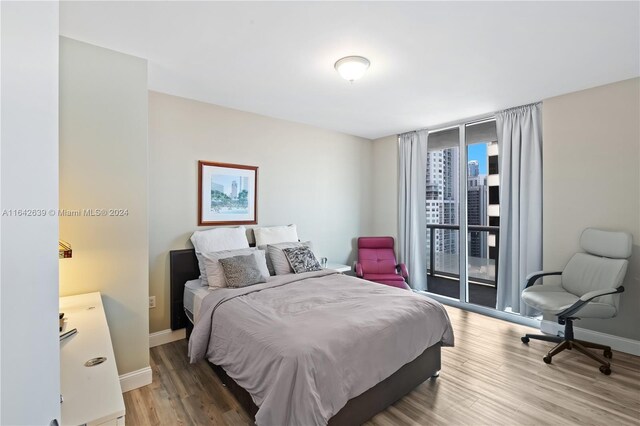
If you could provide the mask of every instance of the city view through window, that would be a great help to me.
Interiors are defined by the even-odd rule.
[[[459,264],[460,240],[459,236],[460,178],[460,151],[457,133],[451,134],[447,143],[436,143],[429,149],[427,158],[426,213],[429,230],[427,242],[429,257],[428,262],[429,274],[428,291],[459,299]],[[467,240],[468,260],[468,279],[469,283],[468,302],[495,308],[496,280],[496,262],[498,258],[498,246],[497,229],[499,222],[498,150],[496,141],[484,142],[474,142],[467,145],[467,180],[466,184],[468,236]]]

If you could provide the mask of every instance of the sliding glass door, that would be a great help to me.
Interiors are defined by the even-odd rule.
[[[499,183],[497,171],[497,158],[498,154],[495,121],[489,120],[465,125],[466,169],[466,200],[468,233],[467,244],[467,277],[467,302],[492,308],[496,307],[497,262],[499,250],[497,237],[499,232]]]
[[[434,294],[449,297],[464,303],[471,303],[495,309],[496,303],[497,263],[499,259],[498,235],[499,231],[499,195],[497,161],[497,144],[495,120],[490,119],[471,123],[465,123],[429,133],[428,148],[426,207],[428,235],[428,291]]]
[[[428,230],[427,239],[429,257],[428,262],[428,291],[437,294],[458,299],[460,298],[459,274],[460,270],[460,232],[459,228],[460,208],[460,143],[460,129],[456,127],[429,134],[428,147],[426,188],[426,218]]]

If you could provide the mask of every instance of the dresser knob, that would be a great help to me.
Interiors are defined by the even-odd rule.
[[[98,365],[106,361],[107,358],[105,357],[95,357],[97,358],[93,358],[85,362],[84,364],[86,367],[90,367]]]

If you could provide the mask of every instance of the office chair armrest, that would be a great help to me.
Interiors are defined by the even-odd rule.
[[[570,317],[576,313],[593,299],[606,295],[622,293],[625,290],[623,286],[619,286],[621,287],[616,288],[600,290],[589,292],[583,295],[579,300],[569,307],[556,315],[559,319],[563,320]]]
[[[561,275],[562,271],[547,272],[543,271],[537,271],[532,273],[531,273],[526,277],[527,283],[525,287],[526,288],[530,287],[531,286],[540,278],[544,276],[555,275]]]
[[[606,295],[621,293],[625,290],[623,286],[619,286],[621,287],[592,291],[587,293],[582,296],[579,300],[588,302],[595,298]]]
[[[403,263],[399,263],[401,264],[396,265],[396,270],[406,279],[404,280],[408,279],[409,276],[408,271],[405,264]]]
[[[362,266],[359,262],[356,262],[355,265],[355,269],[356,275],[357,277],[361,278],[363,277],[363,273]]]

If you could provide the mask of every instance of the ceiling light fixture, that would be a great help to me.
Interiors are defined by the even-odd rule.
[[[334,67],[339,74],[346,80],[352,82],[362,77],[370,65],[370,61],[368,59],[361,56],[348,56],[338,60],[335,64]]]

